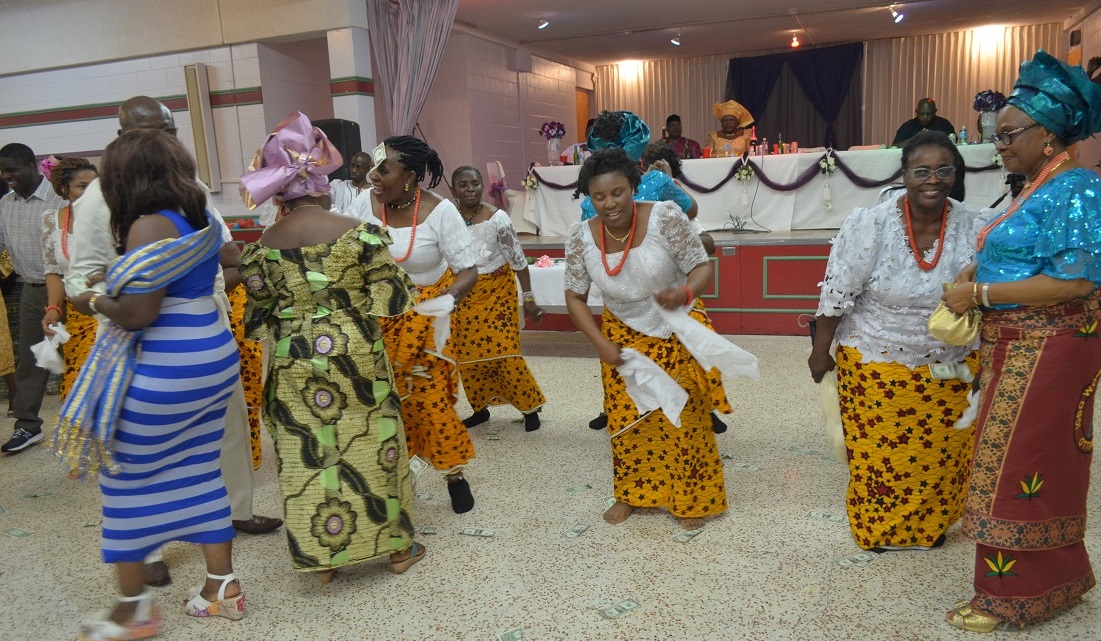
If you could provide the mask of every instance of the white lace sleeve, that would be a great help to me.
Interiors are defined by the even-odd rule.
[[[672,200],[654,204],[650,215],[657,218],[659,236],[657,240],[664,246],[683,273],[687,274],[699,265],[708,261],[708,256],[697,231],[675,203]]]
[[[842,316],[852,309],[856,298],[863,292],[874,268],[880,239],[875,217],[870,209],[856,208],[846,219],[834,240],[821,289],[820,299],[817,314],[827,316]]]
[[[435,224],[441,251],[451,270],[455,273],[474,267],[482,251],[482,243],[472,234],[454,205],[451,201],[443,200],[432,214]]]
[[[585,252],[584,231],[583,226],[589,223],[582,221],[577,221],[572,225],[565,244],[566,264],[564,282],[566,290],[583,295],[587,294],[592,282],[585,263],[584,256]]]
[[[524,253],[523,247],[507,214],[499,209],[492,218],[496,231],[498,244],[505,259],[514,271],[520,271],[527,268],[528,264]]]
[[[59,237],[60,233],[57,223],[57,218],[58,214],[57,210],[47,210],[43,215],[43,233],[42,240],[44,251],[44,258],[45,262],[44,271],[45,274],[54,274],[64,277],[65,273],[61,266],[58,254],[57,242],[55,242],[55,237]]]

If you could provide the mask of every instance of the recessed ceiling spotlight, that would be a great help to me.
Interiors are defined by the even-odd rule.
[[[792,48],[796,48],[800,46],[800,42],[797,35],[793,35],[792,40],[790,45]]]
[[[901,22],[905,17],[903,13],[900,13],[895,10],[895,6],[893,4],[889,6],[890,13],[892,14],[893,20],[896,24]]]
[[[681,46],[681,35],[679,32],[675,37],[670,40],[670,43],[674,45],[675,46]]]
[[[548,27],[550,23],[545,19],[541,17],[539,17],[538,22],[538,27],[536,27],[540,30],[544,29]]]

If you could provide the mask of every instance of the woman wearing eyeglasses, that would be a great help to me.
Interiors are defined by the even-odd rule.
[[[1004,212],[996,212],[978,231],[977,262],[959,274],[961,285],[943,298],[957,314],[979,305],[984,318],[981,337],[982,399],[978,415],[975,454],[963,520],[963,534],[977,543],[974,565],[974,598],[958,602],[946,617],[954,627],[978,632],[1037,623],[1074,604],[1096,583],[1084,542],[1092,447],[1093,398],[1101,373],[1101,303],[1097,288],[1101,281],[1101,178],[1072,160],[1066,147],[1101,130],[1101,91],[1079,67],[1071,67],[1041,51],[1023,66],[1008,104],[998,115],[996,145],[1008,171],[1027,176],[1027,187]]]
[[[927,321],[940,300],[943,285],[974,258],[973,224],[977,212],[948,197],[958,179],[959,151],[942,132],[921,132],[908,141],[901,154],[905,194],[868,209],[858,208],[849,215],[835,239],[826,270],[817,315],[817,332],[808,364],[815,383],[836,366],[841,413],[850,472],[846,503],[853,538],[861,548],[878,551],[933,548],[943,544],[945,531],[960,518],[969,469],[973,430],[955,428],[968,403],[968,392],[977,361],[972,346],[951,346],[928,335]],[[830,353],[834,339],[837,343],[836,356]]]

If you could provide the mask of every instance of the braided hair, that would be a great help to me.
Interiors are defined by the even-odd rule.
[[[443,164],[436,151],[431,148],[423,141],[415,137],[406,135],[388,137],[384,141],[385,146],[399,153],[399,162],[407,171],[414,171],[416,182],[420,183],[428,175],[430,179],[429,184],[429,189],[435,188],[440,182],[444,172]]]
[[[67,200],[69,199],[69,189],[75,175],[81,171],[91,171],[98,175],[98,169],[84,157],[65,157],[60,159],[57,165],[52,169],[49,180],[55,192],[59,196]]]

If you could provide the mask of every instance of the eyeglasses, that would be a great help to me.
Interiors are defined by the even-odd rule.
[[[922,167],[914,169],[908,169],[907,172],[913,179],[919,182],[923,182],[927,181],[934,175],[941,180],[947,180],[955,176],[956,172],[956,167],[952,166],[943,166],[934,170]]]
[[[1003,144],[1007,146],[1012,145],[1014,138],[1023,132],[1034,127],[1038,126],[1038,122],[1033,124],[1015,129],[1010,131],[998,133],[995,134],[995,138]]]

